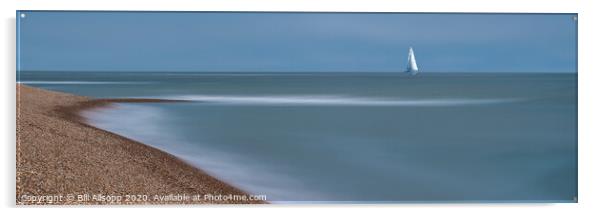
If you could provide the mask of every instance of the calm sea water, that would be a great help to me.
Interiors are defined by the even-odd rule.
[[[574,202],[577,192],[577,74],[422,74],[412,77],[389,73],[130,73],[21,72],[17,81],[42,88],[101,98],[126,97],[184,99],[193,101],[180,103],[116,104],[112,108],[91,110],[84,113],[93,125],[151,145],[175,155],[219,178],[253,194],[264,194],[273,202],[341,202],[567,202]]]

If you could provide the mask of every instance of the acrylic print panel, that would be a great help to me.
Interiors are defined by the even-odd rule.
[[[17,11],[17,195],[17,204],[125,204],[250,203],[338,203],[577,202],[577,14],[375,13],[199,12],[24,11]]]

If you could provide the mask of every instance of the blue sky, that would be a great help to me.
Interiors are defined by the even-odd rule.
[[[572,19],[576,14],[414,14],[392,13],[211,13],[189,12],[64,12],[20,11],[17,20],[20,29],[18,39],[20,70],[61,71],[202,71],[212,72],[227,71],[272,72],[398,72],[406,67],[408,47],[413,46],[420,69],[426,72],[576,72],[576,21]]]

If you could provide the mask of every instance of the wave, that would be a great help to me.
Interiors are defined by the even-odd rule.
[[[280,105],[335,106],[339,105],[350,106],[452,106],[475,105],[506,103],[516,102],[522,99],[508,98],[479,99],[475,98],[445,98],[441,99],[437,98],[429,99],[408,99],[386,98],[353,97],[345,96],[326,96],[322,95],[316,96],[307,95],[303,96],[295,95],[259,96],[217,95],[180,95],[182,96],[161,97],[161,99],[169,99],[195,101],[201,102],[221,104],[261,105]]]
[[[288,175],[274,171],[271,167],[255,162],[255,160],[235,151],[225,151],[209,147],[213,145],[181,138],[191,135],[180,136],[181,130],[176,126],[165,123],[170,121],[170,111],[155,107],[138,104],[117,104],[110,109],[98,109],[84,110],[81,114],[87,119],[88,123],[100,128],[135,140],[169,153],[210,174],[236,187],[255,194],[266,194],[271,202],[275,200],[284,200],[293,198],[309,200],[324,199],[335,199],[319,191],[313,191],[297,178],[292,178]],[[195,125],[183,125],[186,127]],[[123,121],[125,117],[128,121]]]

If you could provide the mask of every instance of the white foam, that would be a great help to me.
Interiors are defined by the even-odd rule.
[[[86,117],[91,125],[141,142],[176,156],[181,159],[215,177],[247,192],[257,195],[267,195],[268,201],[279,200],[285,200],[294,198],[308,200],[335,199],[332,197],[318,191],[313,191],[297,179],[284,174],[272,167],[257,163],[251,158],[232,152],[225,152],[210,148],[206,145],[201,145],[194,141],[188,141],[177,134],[177,129],[171,128],[164,123],[168,115],[164,110],[155,107],[135,104],[113,104],[112,109],[101,108],[85,110],[81,114]]]
[[[226,95],[183,95],[179,96],[163,97],[161,99],[171,99],[195,101],[211,103],[226,104],[259,105],[290,105],[323,106],[335,106],[339,105],[350,106],[456,106],[507,103],[520,101],[520,99],[510,98],[477,99],[473,98],[457,98],[435,99],[408,99],[386,98],[353,97],[345,96],[327,96],[321,95],[317,96],[305,95],[289,95],[267,96],[248,96]]]

